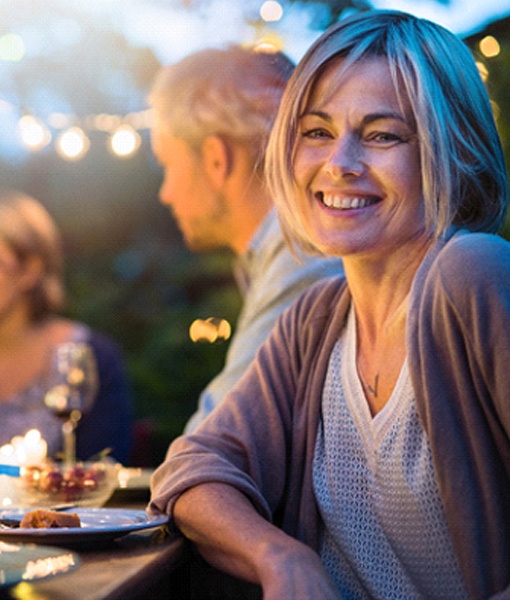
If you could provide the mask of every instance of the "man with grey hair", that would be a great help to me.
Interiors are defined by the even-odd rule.
[[[243,297],[243,306],[228,351],[224,367],[200,395],[198,409],[184,429],[189,434],[209,414],[242,375],[282,311],[305,289],[318,279],[343,272],[341,260],[292,255],[285,243],[273,205],[264,181],[263,167],[266,144],[283,92],[295,65],[281,52],[269,53],[232,46],[225,49],[207,49],[188,56],[176,64],[163,68],[156,78],[149,99],[153,111],[152,150],[165,173],[159,195],[161,202],[170,207],[188,247],[196,252],[228,247],[236,256],[236,275]]]

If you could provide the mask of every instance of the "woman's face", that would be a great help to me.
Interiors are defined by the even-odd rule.
[[[329,66],[315,84],[307,106],[300,118],[294,157],[294,177],[297,197],[310,238],[319,249],[328,254],[346,257],[355,255],[384,257],[388,253],[415,243],[425,235],[423,203],[421,185],[419,147],[410,107],[407,102],[400,104],[385,58],[372,58],[356,64],[340,75],[341,60]]]
[[[12,250],[3,240],[0,240],[0,324],[10,315],[15,307],[19,306],[20,302],[28,302],[26,292],[33,288],[38,278],[39,269],[35,270],[30,263],[33,262],[21,263]]]

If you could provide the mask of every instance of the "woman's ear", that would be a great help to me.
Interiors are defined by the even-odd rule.
[[[202,161],[205,173],[209,178],[214,187],[218,189],[222,187],[224,183],[231,173],[233,165],[233,157],[231,149],[227,142],[219,136],[215,135],[210,135],[204,139],[201,149]]]

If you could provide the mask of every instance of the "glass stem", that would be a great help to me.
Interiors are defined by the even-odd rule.
[[[75,427],[75,423],[71,418],[63,423],[62,428],[63,447],[64,459],[64,463],[69,466],[75,465],[76,459],[76,450]]]

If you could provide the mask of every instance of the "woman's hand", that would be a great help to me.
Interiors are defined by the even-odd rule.
[[[268,551],[265,564],[260,573],[261,584],[264,592],[264,600],[282,600],[288,598],[295,600],[339,600],[341,597],[330,578],[319,557],[312,549],[298,541],[292,539],[290,543],[280,552],[274,548]]]

